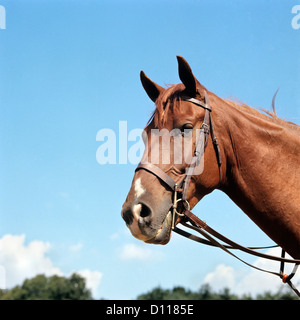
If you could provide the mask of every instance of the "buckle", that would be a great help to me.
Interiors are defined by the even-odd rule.
[[[188,201],[181,198],[179,199],[177,199],[177,193],[178,193],[180,189],[177,188],[177,184],[175,184],[174,196],[172,209],[173,213],[172,218],[172,230],[174,230],[175,226],[175,219],[176,215],[181,216],[179,217],[183,217],[186,215],[183,213],[181,213],[177,211],[177,204],[182,201],[185,208],[185,209],[190,210],[190,206]]]
[[[209,134],[209,130],[210,128],[208,124],[206,123],[202,123],[201,128],[199,129],[203,129],[203,130],[205,134]]]

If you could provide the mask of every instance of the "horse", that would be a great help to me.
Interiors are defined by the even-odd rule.
[[[217,189],[225,193],[265,233],[294,259],[300,259],[300,171],[299,167],[300,153],[300,128],[297,124],[279,119],[275,111],[263,113],[244,104],[221,98],[202,85],[194,75],[188,62],[182,56],[177,56],[179,76],[181,83],[164,88],[154,82],[141,70],[140,76],[143,87],[149,97],[155,104],[155,110],[145,127],[143,135],[145,150],[140,164],[135,171],[131,187],[122,208],[121,215],[133,236],[147,243],[166,245],[170,241],[173,228],[185,218],[179,211],[185,208],[192,209],[204,196]],[[171,132],[175,130],[175,134],[169,136],[171,147],[166,151],[160,142],[163,137],[155,139],[155,130],[159,132]],[[194,163],[192,172],[188,173],[195,155],[203,150]],[[177,186],[181,199],[172,199]],[[177,202],[180,208],[172,214],[172,209]],[[155,145],[155,165],[151,163]],[[170,161],[162,161],[167,151]],[[192,155],[189,159],[183,155],[188,153]],[[185,143],[177,143],[178,137]],[[180,156],[174,154],[179,149]],[[199,143],[203,148],[198,148]]]

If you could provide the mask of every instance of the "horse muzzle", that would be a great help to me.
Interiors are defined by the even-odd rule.
[[[159,219],[159,221],[155,221],[153,213],[150,207],[144,203],[141,202],[128,207],[127,206],[123,207],[121,214],[127,226],[131,232],[134,237],[147,243],[158,244],[167,244],[170,240],[172,228],[172,215],[171,211],[168,212],[164,219]]]

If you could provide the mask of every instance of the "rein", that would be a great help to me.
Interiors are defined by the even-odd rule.
[[[278,247],[278,245],[263,247],[245,247],[233,241],[219,233],[209,226],[190,211],[190,206],[187,197],[188,190],[191,178],[205,151],[208,142],[209,132],[211,135],[216,156],[219,172],[219,185],[221,184],[222,176],[221,165],[222,165],[220,149],[215,134],[211,115],[212,109],[206,91],[204,102],[194,98],[183,96],[182,100],[190,102],[204,109],[205,113],[202,125],[201,126],[198,140],[190,166],[186,169],[186,173],[181,182],[177,183],[167,174],[157,166],[150,163],[141,163],[137,166],[136,171],[142,169],[151,173],[167,185],[173,192],[172,219],[172,230],[183,236],[200,243],[220,248],[240,261],[253,268],[280,277],[284,283],[288,283],[294,292],[300,297],[300,293],[291,282],[291,280],[295,274],[300,263],[300,259],[289,259],[285,258],[285,251],[282,249],[281,257],[274,256],[255,251],[255,249],[264,249]],[[230,251],[232,249],[236,249],[261,258],[280,262],[280,269],[279,273],[259,268],[244,261]],[[201,234],[204,237],[199,237],[178,228],[175,224],[176,216],[179,216],[183,218],[180,222],[182,225]],[[284,263],[295,263],[294,267],[290,275],[284,274]],[[183,213],[176,209],[181,201],[184,207]],[[179,199],[179,193],[181,196]]]

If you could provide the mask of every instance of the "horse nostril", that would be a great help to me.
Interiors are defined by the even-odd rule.
[[[151,210],[148,206],[141,203],[137,203],[139,204],[135,204],[132,208],[127,208],[123,210],[122,211],[121,213],[122,217],[128,226],[130,226],[136,219],[136,221],[140,218],[144,219],[150,216],[151,216]]]
[[[123,213],[122,211],[122,216],[127,225],[131,225],[133,221],[133,214],[131,209],[129,209],[125,210]]]
[[[141,204],[141,206],[140,217],[145,218],[151,215],[151,211],[149,207],[144,204]]]

